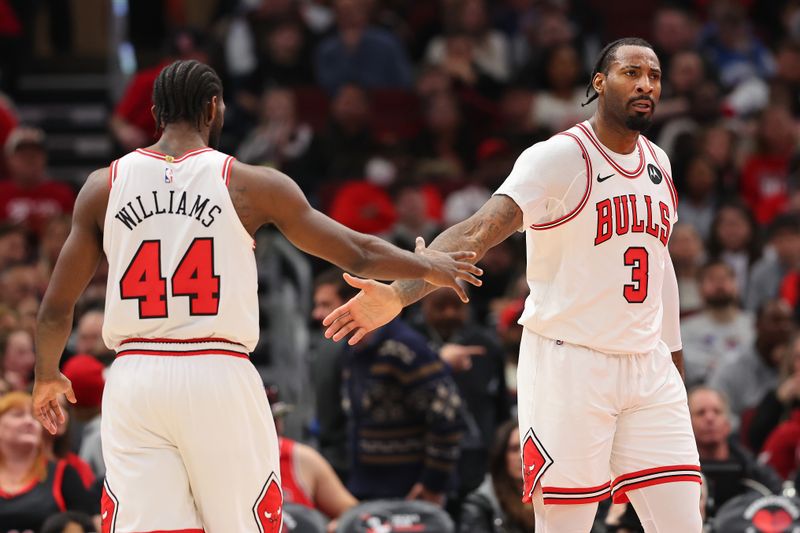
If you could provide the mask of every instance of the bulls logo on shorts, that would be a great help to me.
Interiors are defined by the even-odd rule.
[[[117,508],[118,503],[116,498],[109,488],[107,480],[103,483],[103,487],[101,497],[101,506],[100,510],[101,518],[101,533],[112,533],[115,531]]]
[[[263,488],[255,505],[253,511],[261,533],[281,533],[282,528],[283,508],[283,496],[281,488],[276,475],[272,472],[269,477]]]
[[[521,442],[521,449],[523,468],[523,477],[524,483],[522,499],[523,503],[530,503],[532,500],[532,496],[537,483],[546,470],[552,465],[553,461],[540,442],[530,427]]]

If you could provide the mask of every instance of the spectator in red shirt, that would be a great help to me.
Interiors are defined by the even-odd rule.
[[[8,180],[0,181],[0,221],[7,221],[24,224],[35,233],[39,234],[50,217],[66,213],[71,213],[75,199],[75,193],[68,185],[50,180],[46,175],[47,157],[44,142],[44,132],[39,129],[27,127],[19,127],[10,134],[5,146],[5,152],[9,169]]]
[[[788,201],[788,185],[789,163],[797,138],[793,121],[789,110],[783,107],[772,106],[764,111],[759,121],[757,138],[759,146],[758,151],[747,160],[742,171],[741,192],[760,224],[767,224],[778,214],[786,209]]]
[[[118,103],[110,122],[111,131],[117,141],[126,152],[143,147],[157,140],[159,136],[151,110],[153,85],[159,73],[165,66],[178,59],[194,59],[208,64],[209,59],[202,36],[199,32],[188,29],[181,29],[173,34],[168,43],[166,57],[155,66],[141,70],[134,75],[126,89],[124,95]]]

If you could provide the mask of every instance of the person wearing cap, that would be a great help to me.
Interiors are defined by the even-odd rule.
[[[102,454],[100,435],[102,397],[105,384],[105,366],[96,358],[87,354],[77,354],[71,358],[64,364],[62,372],[71,381],[77,402],[73,406],[73,413],[76,423],[82,426],[80,443],[79,456],[87,463],[98,478],[102,478],[105,474],[106,469]]]
[[[51,180],[47,175],[47,154],[45,146],[45,133],[37,128],[21,126],[12,131],[4,146],[8,170],[6,180],[0,181],[0,222],[22,223],[35,233],[40,234],[47,220],[53,216],[72,212],[75,199],[75,194],[71,187],[66,184]]]

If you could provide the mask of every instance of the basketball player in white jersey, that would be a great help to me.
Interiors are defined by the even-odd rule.
[[[298,247],[337,265],[384,279],[417,278],[459,289],[456,279],[478,284],[473,252],[403,251],[379,239],[351,231],[311,208],[295,183],[278,171],[245,165],[215,150],[223,122],[224,106],[220,79],[210,67],[196,61],[178,61],[163,69],[154,84],[153,113],[164,134],[152,147],[135,151],[90,175],[76,201],[72,230],[61,253],[43,301],[38,321],[36,376],[34,395],[35,415],[51,433],[64,418],[56,400],[62,393],[75,402],[69,381],[59,372],[59,359],[71,329],[74,304],[92,276],[104,251],[109,267],[103,335],[106,344],[118,354],[106,377],[101,434],[107,472],[101,505],[104,533],[164,532],[199,533],[280,533],[282,506],[277,439],[261,378],[247,357],[258,340],[257,279],[253,235],[262,224],[273,223]]]
[[[629,37],[609,44],[598,57],[589,89],[599,104],[593,118],[523,151],[506,181],[474,216],[442,233],[430,246],[439,250],[474,249],[478,257],[519,229],[527,237],[527,279],[531,290],[520,322],[524,327],[518,370],[518,405],[525,482],[523,499],[534,503],[537,533],[585,533],[590,531],[599,500],[611,497],[616,502],[632,501],[647,533],[700,533],[700,468],[682,380],[682,357],[679,331],[677,282],[666,246],[677,218],[676,195],[666,154],[639,133],[649,125],[661,92],[659,59],[646,41]],[[327,335],[337,341],[349,335],[351,345],[433,289],[423,282],[403,281],[388,285],[347,276],[350,283],[363,291],[324,320]]]

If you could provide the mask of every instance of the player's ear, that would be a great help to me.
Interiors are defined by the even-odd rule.
[[[211,97],[211,98],[206,105],[206,111],[205,116],[206,118],[205,125],[209,126],[214,123],[216,117],[217,111],[218,97],[215,95]]]
[[[604,90],[604,87],[606,79],[606,75],[601,72],[597,72],[592,81],[592,85],[594,89],[597,94],[602,94]]]

